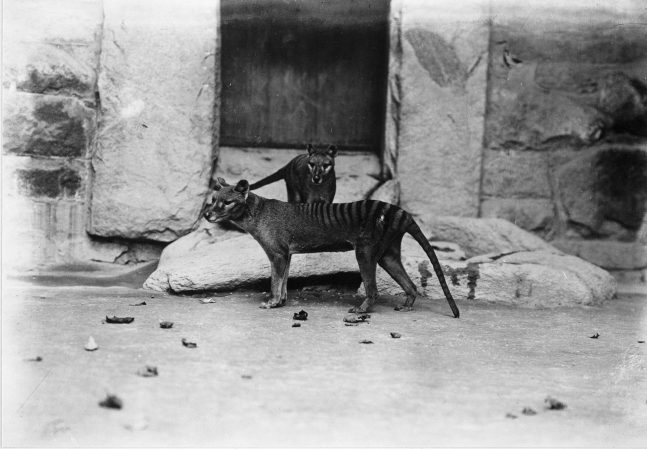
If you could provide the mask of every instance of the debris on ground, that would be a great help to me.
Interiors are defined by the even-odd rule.
[[[294,323],[293,322],[292,327],[301,327],[301,324],[299,323]]]
[[[349,322],[345,323],[344,322],[345,326],[357,326],[360,324],[358,323],[347,323]]]
[[[530,416],[535,415],[538,413],[531,408],[529,407],[524,407],[521,413],[524,415]]]
[[[99,406],[106,408],[119,409],[123,408],[123,402],[120,398],[115,395],[107,394],[106,398],[100,402],[99,401]]]
[[[169,321],[160,321],[160,328],[164,329],[168,329],[172,328],[174,323]]]
[[[360,343],[363,344],[373,344],[373,341],[369,340],[361,340]]]
[[[241,376],[241,378],[246,379],[252,379],[252,376],[250,375],[245,374]]]
[[[547,404],[547,408],[550,410],[562,410],[566,408],[566,404],[556,399],[549,396],[543,401]]]
[[[99,347],[98,345],[92,336],[89,336],[88,340],[84,347],[85,350],[88,351],[94,351],[98,349]]]
[[[105,321],[106,323],[119,324],[128,324],[134,321],[134,317],[123,317],[111,316],[113,317],[106,316]]]
[[[139,369],[136,374],[142,377],[154,377],[158,376],[158,370],[156,366],[147,365],[142,368]]]
[[[215,298],[204,298],[199,301],[203,304],[213,303],[217,303],[216,302]]]
[[[142,301],[142,302],[134,304],[130,304],[130,306],[144,306],[148,304],[144,301]]]
[[[188,341],[186,338],[182,338],[182,341],[181,339],[183,346],[184,346],[188,348],[197,348],[197,343]]]
[[[594,339],[598,339],[600,336],[600,334],[596,332],[595,334],[589,337],[589,338]]]
[[[371,317],[371,315],[366,313],[362,313],[364,314],[348,314],[348,315],[344,317],[343,321],[347,323],[356,323],[367,322],[368,324],[368,321]]]
[[[638,340],[638,343],[645,343],[645,340]]]
[[[34,362],[40,362],[44,359],[40,356],[35,356],[37,357],[25,359],[25,361]]]
[[[391,331],[390,336],[395,339],[401,338],[401,334],[396,332],[392,332]]]
[[[517,419],[517,416],[511,413],[506,413],[505,417],[511,419]]]
[[[308,314],[306,311],[302,310],[300,312],[296,313],[294,313],[293,318],[294,320],[298,320],[303,321],[307,320]]]

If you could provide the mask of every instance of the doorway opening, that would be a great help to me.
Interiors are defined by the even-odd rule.
[[[380,153],[383,145],[389,37],[388,28],[389,0],[221,0],[221,82],[220,145],[235,147],[304,148],[306,143],[321,145],[336,144],[340,149]]]

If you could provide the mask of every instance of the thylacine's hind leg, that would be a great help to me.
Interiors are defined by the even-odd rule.
[[[366,294],[366,298],[361,305],[351,308],[348,312],[355,313],[364,313],[368,311],[375,301],[377,296],[376,275],[376,264],[375,249],[369,245],[358,245],[355,250],[356,256],[360,271]]]
[[[378,262],[381,267],[396,281],[405,292],[407,296],[405,303],[401,306],[397,306],[394,310],[401,311],[409,311],[413,309],[413,305],[418,296],[420,296],[414,283],[409,276],[403,266],[401,260],[401,252],[400,248],[402,236],[388,248]]]

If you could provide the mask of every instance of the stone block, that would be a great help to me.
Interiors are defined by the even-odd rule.
[[[574,240],[560,239],[552,242],[551,243],[566,253],[579,257],[591,263],[608,270],[640,270],[647,269],[647,245],[637,242],[622,242],[606,240]]]
[[[485,150],[484,155],[482,189],[482,195],[502,197],[520,197],[551,198],[551,187],[549,177],[548,159],[547,155],[540,152]]]
[[[100,49],[100,39],[103,14],[101,0],[67,0],[54,2],[46,0],[12,0],[3,2],[3,84],[7,87],[14,83],[19,90],[42,93],[58,92],[80,96],[89,101],[94,101],[94,89]]]
[[[100,64],[99,89],[101,95],[102,117],[97,136],[97,147],[92,163],[95,171],[89,232],[96,236],[132,238],[168,242],[189,231],[197,221],[209,182],[217,125],[214,121],[216,73],[219,69],[217,55],[219,6],[217,1],[193,1],[190,8],[182,1],[160,2],[150,0],[137,2],[121,1],[104,2],[104,26]]]
[[[553,223],[556,217],[555,207],[550,199],[520,199],[498,198],[485,198],[481,204],[481,216],[484,218],[502,218],[514,224],[527,231],[538,232],[545,235],[552,229]]]
[[[74,157],[85,157],[96,127],[96,114],[94,110],[87,107],[78,99],[64,96],[44,95],[5,91],[3,102],[3,148],[5,153],[39,156]]]
[[[500,254],[519,251],[542,251],[559,253],[559,251],[539,237],[526,231],[503,219],[496,218],[444,217],[433,214],[426,214],[416,217],[416,220],[427,237],[434,240],[452,242],[456,243],[464,250],[467,257],[472,257],[485,254]]]
[[[577,227],[578,232],[585,237],[604,235],[626,239],[634,239],[641,226],[647,209],[647,150],[638,148],[608,147],[604,146],[588,151],[584,154],[564,164],[555,171],[558,182],[558,197],[570,223]]]
[[[401,205],[410,212],[429,211],[445,215],[477,216],[483,124],[485,109],[486,73],[489,32],[488,21],[446,12],[443,8],[415,2],[402,2],[400,26],[402,43],[391,50],[398,52],[399,65],[392,64],[390,78],[396,82],[389,82],[390,95],[398,100],[399,114],[397,174],[401,189]],[[485,19],[485,12],[478,9],[476,16]]]
[[[222,177],[232,184],[246,178],[251,184],[277,171],[298,155],[305,154],[305,150],[274,149],[264,148],[241,148],[221,147],[215,172],[215,176]],[[378,156],[370,153],[348,152],[338,154],[335,160],[335,167],[337,187],[334,202],[351,202],[365,199],[368,193],[376,188],[380,171],[380,164]],[[284,181],[277,181],[255,191],[258,195],[283,201],[287,201],[287,193]]]

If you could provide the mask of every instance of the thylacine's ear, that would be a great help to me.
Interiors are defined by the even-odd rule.
[[[250,186],[247,180],[240,180],[235,187],[234,190],[244,195],[244,197],[246,200],[249,192],[249,186]]]
[[[337,147],[334,145],[330,145],[327,150],[328,154],[332,157],[335,157],[337,154]]]
[[[308,143],[306,148],[308,152],[309,156],[310,154],[311,156],[314,151],[314,148],[312,144]]]
[[[209,189],[217,191],[221,190],[221,189],[225,183],[223,178],[211,178],[209,185]]]

